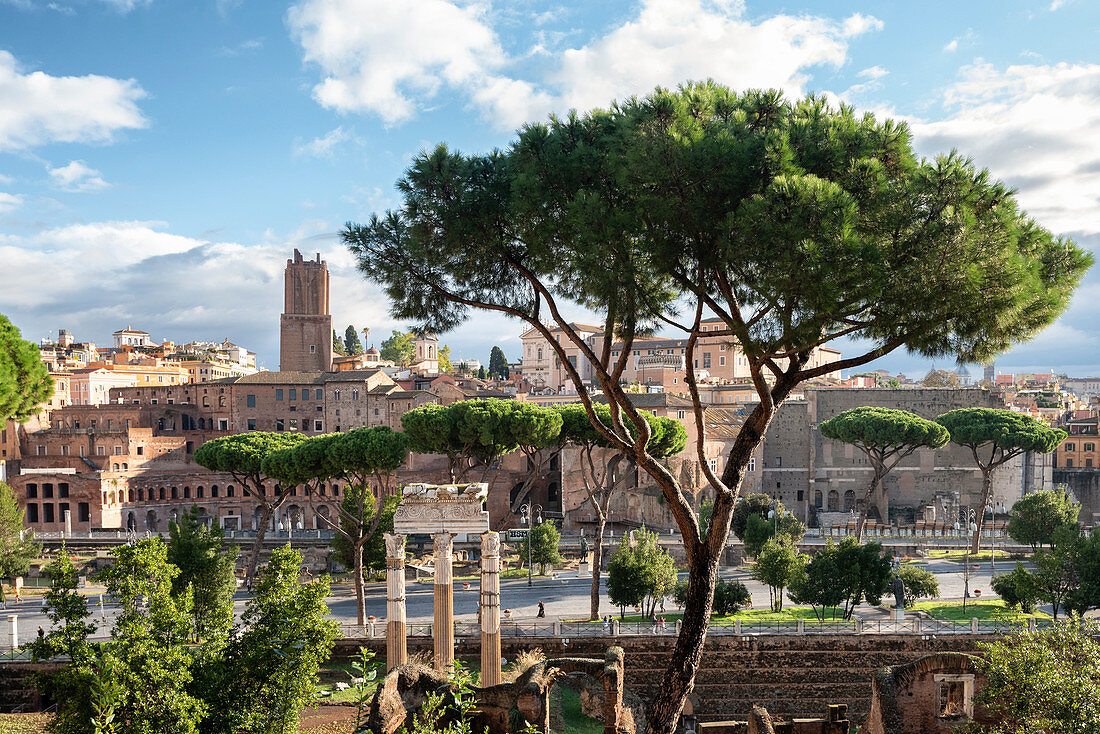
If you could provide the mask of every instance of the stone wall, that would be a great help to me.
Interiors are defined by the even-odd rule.
[[[754,704],[765,706],[772,716],[780,719],[821,717],[829,704],[848,703],[850,719],[861,723],[871,709],[873,674],[884,667],[908,663],[935,652],[975,652],[977,642],[989,639],[988,635],[867,635],[781,635],[709,638],[691,698],[694,711],[700,721],[746,720]],[[676,639],[672,637],[623,636],[576,639],[502,639],[502,655],[510,661],[519,650],[540,647],[548,657],[599,657],[609,646],[618,645],[625,650],[626,689],[647,700],[656,693]],[[384,658],[385,639],[339,641],[334,656],[350,657],[363,643]],[[475,638],[456,638],[456,658],[478,660],[480,646]],[[409,637],[409,653],[431,649],[431,638]]]
[[[1069,490],[1074,498],[1080,504],[1079,521],[1088,526],[1094,526],[1100,518],[1100,468],[1054,468],[1053,473],[1053,481],[1055,485],[1065,485]]]

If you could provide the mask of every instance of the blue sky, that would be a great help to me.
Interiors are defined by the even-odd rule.
[[[794,95],[814,90],[911,123],[918,148],[927,155],[956,146],[1019,189],[1022,204],[1046,226],[1095,250],[1100,244],[1100,7],[1094,0],[1004,0],[984,2],[759,2],[752,0],[613,0],[585,3],[333,0],[0,0],[0,309],[35,341],[63,327],[103,344],[114,330],[131,323],[162,339],[231,339],[258,351],[262,364],[276,369],[282,268],[292,248],[323,253],[333,274],[332,308],[336,325],[370,326],[377,342],[395,326],[382,295],[358,277],[334,236],[343,224],[395,204],[393,184],[415,152],[441,141],[470,152],[506,145],[518,124],[573,107],[587,108],[663,85],[709,76],[736,88],[777,86]],[[1100,373],[1100,275],[1092,272],[1065,317],[1045,333],[997,360],[1004,371],[1063,370],[1073,374]],[[486,360],[493,343],[517,358],[520,324],[483,316],[444,338],[458,355]],[[929,365],[898,352],[875,365],[918,374]]]

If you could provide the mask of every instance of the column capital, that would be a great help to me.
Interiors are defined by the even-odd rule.
[[[404,559],[406,535],[388,532],[384,534],[387,558],[399,558]]]
[[[483,556],[499,556],[501,543],[499,533],[493,531],[489,531],[481,534],[481,550]]]

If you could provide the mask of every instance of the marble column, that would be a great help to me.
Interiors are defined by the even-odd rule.
[[[500,562],[500,535],[494,531],[481,534],[481,572],[480,595],[481,647],[481,687],[501,684],[500,594],[499,578]]]
[[[433,628],[434,650],[434,668],[439,671],[447,671],[454,659],[453,573],[452,575],[453,533],[441,532],[434,535],[434,624]]]
[[[385,540],[387,555],[386,563],[387,575],[387,671],[407,662],[405,580],[405,534],[385,533]]]

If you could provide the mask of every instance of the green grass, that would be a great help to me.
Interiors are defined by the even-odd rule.
[[[965,550],[949,549],[939,549],[928,551],[929,560],[944,560],[965,563],[967,555]],[[976,553],[970,553],[969,558],[970,562],[986,562],[992,559],[992,550],[982,550]],[[1010,560],[1010,555],[1002,551],[998,551],[996,556],[997,560]]]
[[[45,734],[47,724],[53,716],[47,714],[0,714],[0,734]]]
[[[968,621],[973,618],[986,621],[1026,622],[1028,618],[1033,616],[1039,619],[1049,619],[1050,615],[1040,612],[1033,614],[1025,614],[1016,609],[1008,608],[1003,601],[998,599],[967,601],[964,612],[962,601],[954,602],[930,601],[917,603],[913,609],[927,612],[934,619],[948,621]]]
[[[584,715],[582,712],[579,692],[560,685],[562,701],[562,710],[565,727],[564,734],[602,734],[604,727],[600,721]]]

